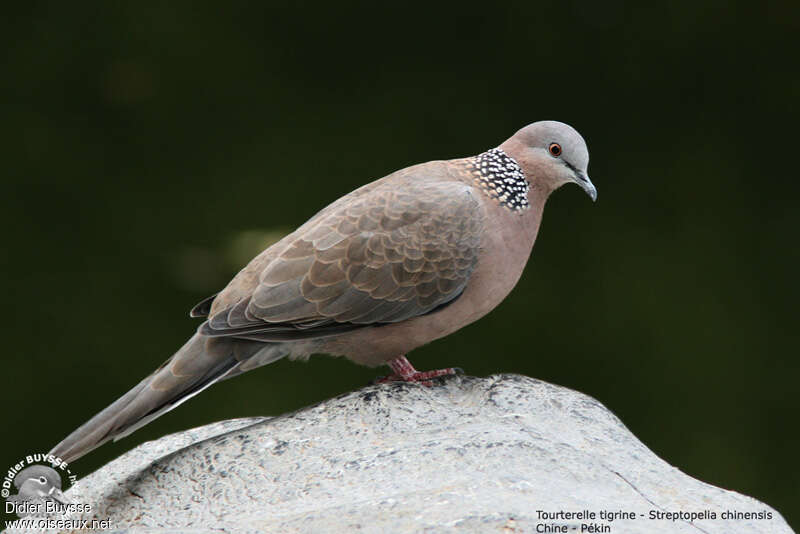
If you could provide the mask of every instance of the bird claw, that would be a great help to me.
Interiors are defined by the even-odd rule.
[[[372,381],[372,384],[379,384],[393,382],[407,382],[418,383],[429,387],[434,385],[431,379],[451,375],[464,374],[463,369],[457,367],[426,371],[417,371],[403,355],[387,363],[395,373],[386,376],[378,377]]]

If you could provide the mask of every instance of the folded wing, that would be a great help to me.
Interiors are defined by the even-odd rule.
[[[279,244],[282,249],[262,270],[256,288],[226,308],[215,312],[198,330],[206,336],[228,336],[265,341],[282,341],[326,337],[370,325],[392,323],[423,315],[451,302],[463,292],[476,265],[484,227],[484,215],[471,187],[461,182],[452,181],[412,183],[399,187],[391,183],[332,206]]]

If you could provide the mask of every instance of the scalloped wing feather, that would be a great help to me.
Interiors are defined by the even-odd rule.
[[[231,336],[270,341],[305,339],[335,335],[362,326],[397,322],[428,313],[452,301],[463,292],[476,265],[484,227],[484,214],[471,186],[459,181],[432,181],[404,176],[404,181],[384,181],[366,189],[358,190],[328,207],[279,244],[281,252],[273,255],[261,272],[255,289],[231,305],[214,313],[199,329],[202,334],[212,336]]]

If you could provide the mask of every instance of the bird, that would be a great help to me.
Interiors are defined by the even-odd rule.
[[[14,478],[13,482],[18,491],[17,495],[12,495],[7,498],[7,502],[11,503],[20,518],[35,514],[36,504],[48,500],[67,505],[68,501],[61,490],[62,482],[61,477],[55,469],[41,465],[32,465],[20,471]]]
[[[253,258],[220,292],[196,304],[189,315],[205,319],[191,338],[170,358],[138,384],[55,446],[50,453],[69,463],[112,439],[119,440],[214,384],[284,358],[307,360],[312,353],[345,357],[358,364],[374,367],[387,364],[393,373],[381,380],[430,383],[433,378],[456,373],[455,368],[418,372],[406,357],[413,349],[450,334],[484,316],[503,301],[517,283],[530,256],[538,232],[545,203],[551,193],[566,183],[578,184],[595,202],[598,193],[587,173],[589,154],[585,141],[573,127],[557,121],[537,121],[522,128],[498,146],[471,157],[432,161],[407,167],[365,185],[334,201],[292,232]]]

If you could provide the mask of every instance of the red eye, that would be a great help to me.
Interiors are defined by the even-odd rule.
[[[548,148],[550,154],[554,157],[558,157],[562,154],[562,149],[560,145],[556,143],[551,143]]]

